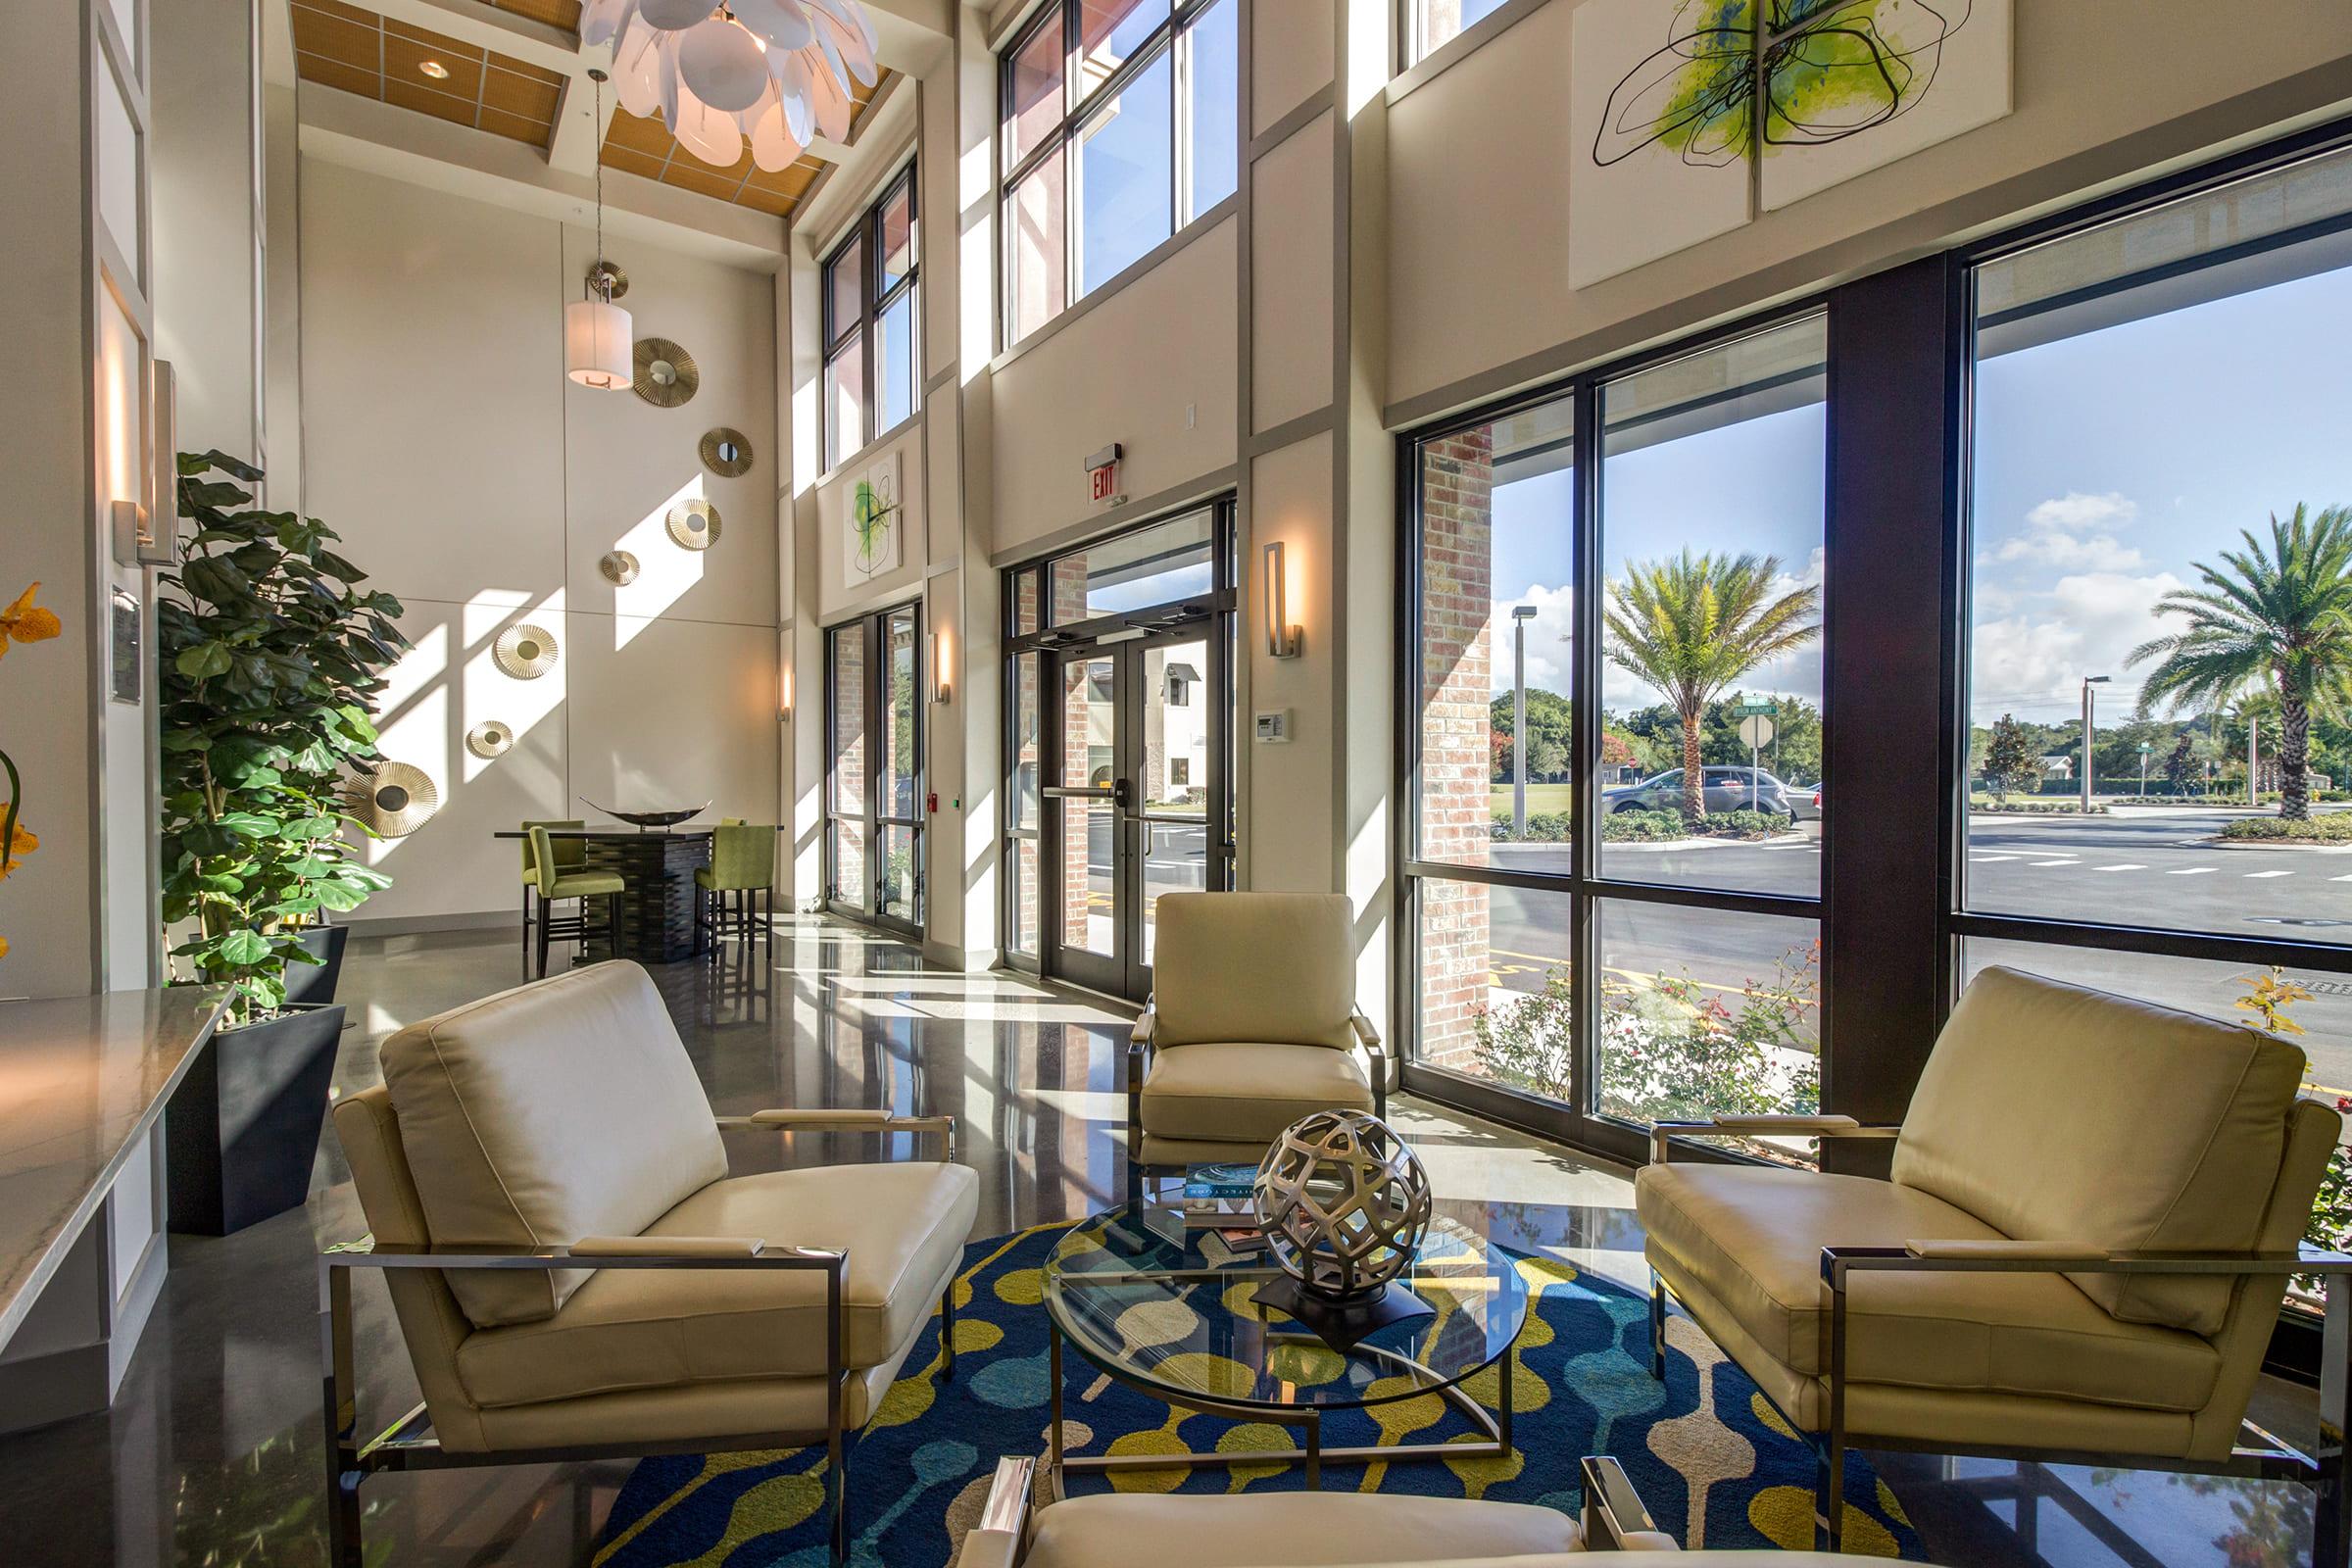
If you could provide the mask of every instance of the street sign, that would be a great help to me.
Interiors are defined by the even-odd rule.
[[[1777,705],[1770,702],[1746,701],[1736,705],[1733,710],[1738,715],[1773,715],[1777,710]]]
[[[1751,747],[1751,753],[1771,744],[1775,734],[1775,726],[1772,720],[1761,713],[1752,713],[1740,721],[1739,732],[1741,742]]]

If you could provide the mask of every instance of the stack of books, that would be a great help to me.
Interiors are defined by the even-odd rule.
[[[1255,1166],[1245,1162],[1191,1166],[1180,1185],[1170,1182],[1155,1190],[1148,1210],[1156,1228],[1174,1241],[1180,1234],[1216,1233],[1226,1253],[1233,1256],[1254,1255],[1264,1250],[1263,1238],[1257,1231],[1252,1198]]]

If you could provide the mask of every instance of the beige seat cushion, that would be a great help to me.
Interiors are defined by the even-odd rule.
[[[1157,1045],[1186,1046],[1203,1042],[1267,1041],[1349,1050],[1357,1043],[1349,1022],[1356,995],[1350,904],[1344,895],[1262,893],[1168,893],[1154,904],[1153,1004]]]
[[[1156,1053],[1140,1101],[1143,1125],[1150,1134],[1162,1139],[1269,1143],[1291,1124],[1313,1111],[1328,1108],[1372,1109],[1373,1097],[1367,1073],[1355,1054],[1312,1046],[1229,1042],[1194,1044]]]
[[[636,1389],[737,1379],[824,1374],[826,1362],[824,1275],[813,1271],[612,1270],[597,1273],[548,1320],[474,1333],[459,1348],[460,1375],[474,1401],[494,1407]],[[894,1162],[793,1170],[727,1179],[705,1188],[644,1229],[650,1236],[755,1237],[778,1245],[847,1249],[845,1364],[864,1369],[890,1360],[933,1308],[956,1265],[977,1211],[977,1175],[966,1166]]]
[[[2280,1168],[2289,1115],[2305,1069],[2304,1054],[2288,1043],[2240,1027],[1995,966],[1976,976],[1938,1037],[1911,1102],[1891,1167],[1894,1181],[1944,1199],[2010,1238],[2086,1243],[2116,1250],[2250,1250]],[[2119,1317],[2213,1335],[2221,1329],[2234,1282],[2226,1277],[2077,1275],[2076,1285]]]
[[[434,1244],[524,1248],[566,1245],[586,1235],[633,1235],[726,1172],[725,1155],[707,1097],[658,992],[641,966],[610,961],[527,985],[405,1027],[383,1044],[380,1056],[402,1142]],[[477,1328],[546,1319],[583,1281],[580,1271],[452,1271],[450,1289]]]
[[[2055,1273],[1857,1275],[1848,1295],[1848,1368],[1854,1381],[1929,1389],[2034,1395],[2174,1411],[2199,1410],[2213,1394],[2220,1356],[2207,1341],[2182,1331],[2119,1321]],[[1899,1247],[1911,1239],[1996,1239],[1998,1232],[1927,1193],[1868,1178],[1725,1165],[1670,1164],[1645,1166],[1637,1176],[1637,1207],[1656,1262],[1671,1283],[1692,1280],[1727,1310],[1764,1351],[1805,1377],[1827,1371],[1829,1294],[1820,1277],[1820,1253],[1825,1245]]]
[[[1312,1568],[1340,1565],[1402,1564],[1452,1558],[1517,1558],[1576,1551],[1581,1538],[1574,1519],[1553,1509],[1525,1504],[1361,1493],[1309,1493],[1179,1495],[1112,1494],[1066,1498],[1040,1510],[1025,1568],[1250,1568],[1254,1565]]]

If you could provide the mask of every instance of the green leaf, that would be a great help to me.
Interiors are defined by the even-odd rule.
[[[367,892],[348,888],[337,882],[324,881],[316,884],[317,903],[331,910],[346,911],[359,907],[367,899]]]
[[[264,470],[215,448],[202,454],[194,455],[183,453],[178,455],[178,473],[183,476],[195,476],[217,468],[246,482],[260,481],[264,476]]]
[[[242,811],[225,812],[216,819],[218,825],[244,838],[255,839],[270,837],[278,831],[278,823],[271,818],[256,812]]]
[[[320,814],[302,818],[285,824],[279,836],[288,840],[316,840],[333,837],[339,831],[340,821],[336,816]]]
[[[182,651],[174,661],[174,666],[180,674],[192,680],[200,680],[225,673],[229,666],[229,653],[224,644],[216,639]]]
[[[249,929],[240,929],[228,933],[220,939],[219,955],[226,962],[241,966],[259,965],[270,956],[270,946],[261,935]]]

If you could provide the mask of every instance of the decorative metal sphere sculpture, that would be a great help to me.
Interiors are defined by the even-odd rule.
[[[1336,1109],[1315,1112],[1295,1123],[1276,1140],[1260,1163],[1253,1185],[1254,1214],[1274,1263],[1292,1277],[1302,1296],[1336,1306],[1379,1298],[1412,1262],[1433,1211],[1430,1185],[1420,1162],[1389,1125],[1364,1111]]]

